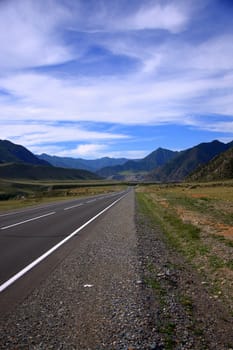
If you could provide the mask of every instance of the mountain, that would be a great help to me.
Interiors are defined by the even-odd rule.
[[[51,164],[44,160],[40,159],[23,146],[15,144],[7,140],[0,140],[0,178],[15,179],[47,180],[71,180],[75,179],[80,180],[95,180],[101,178],[97,175],[85,170],[71,169],[60,168],[54,167]]]
[[[157,167],[161,166],[176,156],[178,152],[174,152],[163,148],[159,148],[154,151],[144,158],[139,160],[130,160],[125,163],[121,165],[110,167],[106,167],[99,170],[97,174],[104,177],[109,177],[128,176],[142,173],[146,173]]]
[[[0,140],[0,163],[7,163],[11,162],[22,163],[26,163],[36,165],[42,165],[49,166],[51,165],[47,162],[38,158],[32,153],[24,147],[20,145],[15,144],[7,140]]]
[[[5,163],[0,165],[0,178],[7,179],[14,179],[47,180],[97,180],[101,178],[97,175],[88,171],[84,170],[71,169],[54,167],[50,165],[49,166],[35,165],[23,163]]]
[[[51,156],[47,154],[43,153],[43,154],[37,156],[38,158],[46,161],[52,165],[58,167],[70,168],[79,169],[83,169],[91,171],[96,171],[104,167],[110,166],[121,165],[128,161],[128,159],[124,158],[115,158],[105,157],[97,159],[89,160],[84,159],[80,158],[65,157]]]
[[[202,143],[196,146],[183,151],[179,154],[173,159],[163,166],[154,170],[147,176],[147,180],[164,181],[181,181],[185,178],[199,166],[207,163],[216,156],[230,148],[233,143],[225,144],[217,140],[207,143]]]
[[[202,166],[197,169],[187,177],[188,182],[189,181],[207,181],[222,180],[233,179],[233,147],[231,147],[231,148],[217,156],[216,157],[206,164]]]

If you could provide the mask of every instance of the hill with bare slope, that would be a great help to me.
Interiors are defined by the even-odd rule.
[[[205,165],[199,168],[191,174],[188,176],[187,180],[190,181],[206,181],[225,180],[232,179],[233,177],[233,147],[217,156],[208,163]]]

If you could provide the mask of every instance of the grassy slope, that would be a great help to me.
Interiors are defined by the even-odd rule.
[[[83,180],[96,180],[100,178],[95,174],[85,170],[70,169],[62,168],[58,168],[50,166],[46,166],[34,165],[22,163],[6,163],[0,165],[0,178],[4,179],[18,179],[41,180],[72,180],[76,179]]]

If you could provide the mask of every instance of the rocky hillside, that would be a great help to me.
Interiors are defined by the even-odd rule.
[[[189,181],[206,181],[223,180],[232,179],[233,177],[233,147],[217,156],[208,163],[206,165],[202,166],[192,173],[187,179]]]

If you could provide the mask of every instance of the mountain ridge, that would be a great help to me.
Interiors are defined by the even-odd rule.
[[[50,164],[44,160],[42,160],[37,157],[30,151],[28,149],[21,145],[15,144],[12,142],[8,140],[0,140],[0,163],[7,163],[11,162],[20,163],[24,163],[37,165],[41,165],[50,166]]]
[[[96,180],[101,178],[98,175],[86,170],[74,169],[69,169],[54,167],[50,164],[44,160],[39,159],[31,152],[23,146],[15,144],[10,141],[6,140],[0,140],[0,178],[14,179],[51,180],[67,180],[71,179],[84,180]]]
[[[219,158],[217,167],[222,170],[216,171],[222,179],[225,175],[219,172],[226,172],[221,162],[226,164],[226,159],[224,158],[224,152],[233,147],[233,142],[225,143],[215,140],[211,142],[204,142],[180,152],[168,150],[160,147],[141,159],[113,158],[105,157],[94,160],[87,160],[80,158],[73,158],[65,157],[61,160],[90,162],[95,162],[95,166],[99,166],[105,162],[109,163],[120,162],[124,163],[106,167],[97,170],[95,174],[85,169],[81,169],[61,167],[56,167],[52,165],[45,160],[37,157],[31,152],[21,145],[17,145],[7,140],[0,140],[0,177],[8,176],[11,178],[23,178],[27,177],[37,179],[45,178],[58,179],[85,179],[96,179],[103,177],[112,179],[165,182],[183,181],[191,174],[199,171],[206,165],[220,155],[223,154],[223,156]],[[209,171],[213,166],[211,165],[202,170],[202,175],[196,175],[196,178],[205,178],[204,173]],[[231,151],[225,155],[229,159],[228,170],[231,169]],[[48,157],[52,157],[61,161],[60,157],[44,155]],[[227,174],[228,178],[232,174]],[[42,170],[44,168],[44,175]]]
[[[46,161],[50,163],[51,165],[61,167],[67,168],[82,169],[96,172],[98,170],[106,166],[112,166],[124,164],[129,159],[125,158],[116,158],[104,157],[90,160],[81,158],[66,157],[52,156],[45,153],[42,154],[36,156],[38,157],[38,158]]]
[[[152,152],[144,158],[137,160],[130,160],[125,163],[125,164],[113,167],[109,167],[103,168],[97,172],[98,175],[106,177],[115,176],[123,172],[132,172],[138,174],[136,173],[143,172],[148,172],[156,167],[157,167],[165,163],[172,158],[176,156],[178,152],[165,149],[164,149],[160,147],[161,148],[159,148]]]
[[[199,166],[207,163],[216,156],[225,151],[231,147],[231,143],[227,144],[221,142],[217,140],[213,140],[215,141],[201,143],[195,146],[180,152],[175,158],[163,166],[154,170],[147,176],[147,180],[151,180],[167,182],[172,181],[182,181],[192,172]]]
[[[232,179],[233,177],[233,145],[232,143],[232,147],[215,157],[209,162],[207,164],[203,165],[198,168],[185,179],[188,181],[206,181],[225,180]]]

